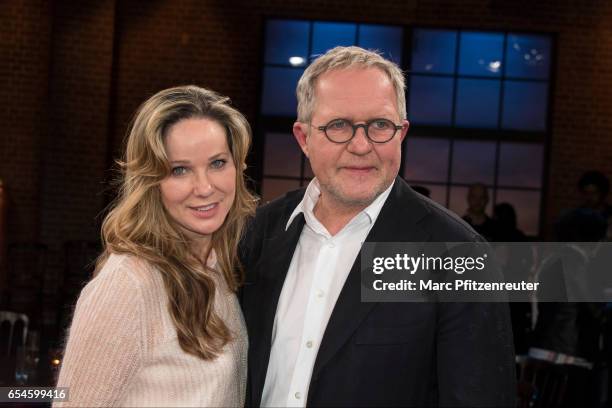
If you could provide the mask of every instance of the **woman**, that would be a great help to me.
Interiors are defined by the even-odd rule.
[[[228,99],[196,86],[184,86],[161,91],[143,104],[135,117],[127,142],[120,194],[102,225],[103,252],[98,261],[94,279],[84,288],[78,301],[57,386],[69,387],[69,406],[241,406],[244,402],[248,337],[235,293],[241,281],[238,271],[237,245],[247,217],[253,213],[256,202],[245,186],[243,172],[250,141],[250,128],[245,118],[228,104]]]

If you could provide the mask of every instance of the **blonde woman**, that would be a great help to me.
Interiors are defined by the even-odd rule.
[[[162,90],[145,102],[136,114],[127,141],[120,194],[102,225],[103,252],[98,260],[95,277],[83,290],[78,301],[70,330],[58,386],[69,387],[69,406],[242,406],[244,402],[248,342],[244,322],[235,293],[242,279],[238,273],[237,245],[247,217],[253,213],[256,202],[245,186],[243,171],[250,142],[250,128],[245,118],[228,104],[228,99],[193,85]]]

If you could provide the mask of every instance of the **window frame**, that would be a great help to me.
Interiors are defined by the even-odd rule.
[[[436,182],[408,179],[409,184],[423,184],[444,186],[446,190],[446,202],[442,203],[448,208],[450,204],[452,186],[468,188],[469,184],[452,182],[453,146],[457,141],[487,141],[495,143],[494,173],[493,185],[486,185],[490,190],[491,208],[496,204],[497,189],[540,192],[539,223],[535,237],[541,236],[546,223],[544,216],[548,203],[548,179],[552,133],[552,117],[554,109],[554,95],[556,79],[557,53],[557,34],[553,32],[505,29],[495,30],[466,27],[457,27],[391,23],[386,24],[345,20],[303,19],[269,16],[264,18],[262,29],[262,50],[260,54],[260,79],[258,94],[258,107],[254,138],[254,154],[256,169],[254,173],[256,191],[261,195],[264,179],[294,180],[299,182],[300,187],[305,187],[311,179],[305,175],[306,157],[301,153],[300,176],[272,175],[265,174],[265,138],[267,133],[285,133],[292,138],[292,128],[297,116],[267,115],[262,114],[263,80],[265,67],[272,66],[292,67],[288,64],[266,64],[265,57],[267,40],[266,35],[267,24],[272,20],[295,21],[309,21],[308,52],[307,64],[294,69],[303,69],[309,66],[313,47],[313,25],[317,22],[356,24],[355,44],[359,43],[359,24],[399,27],[403,31],[401,48],[402,52],[400,68],[404,71],[407,85],[406,94],[407,113],[410,113],[410,76],[416,74],[410,73],[414,30],[421,29],[456,31],[455,69],[453,74],[428,74],[433,76],[453,77],[453,87],[452,114],[450,126],[439,126],[411,124],[409,132],[402,144],[402,158],[399,174],[402,178],[405,173],[405,161],[406,143],[410,137],[427,138],[443,138],[449,140],[449,152],[446,182]],[[504,84],[505,80],[547,83],[546,129],[542,131],[511,130],[501,128],[503,109],[503,100]],[[500,82],[500,101],[498,109],[498,129],[482,128],[455,127],[455,118],[457,91],[457,81],[462,78],[494,79]],[[502,72],[499,77],[458,75],[461,32],[501,33],[504,37]],[[506,58],[508,38],[510,34],[546,36],[550,39],[550,51],[549,74],[547,80],[510,77],[505,76]],[[506,142],[529,143],[541,145],[543,150],[540,188],[498,185],[501,144]],[[423,76],[427,74],[415,73]]]

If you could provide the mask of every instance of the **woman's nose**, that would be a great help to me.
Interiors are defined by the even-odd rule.
[[[200,174],[195,176],[194,183],[194,193],[197,195],[206,197],[211,195],[214,191],[213,184],[208,176],[204,174]]]

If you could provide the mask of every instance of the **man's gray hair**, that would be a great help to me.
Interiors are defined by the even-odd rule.
[[[344,47],[339,46],[330,50],[315,60],[305,71],[298,83],[296,91],[298,106],[298,121],[308,123],[312,118],[315,102],[315,88],[317,79],[323,74],[330,71],[355,67],[366,68],[378,68],[388,76],[395,90],[397,101],[398,112],[402,120],[406,118],[405,83],[403,72],[396,64],[382,57],[379,53],[354,46]]]

